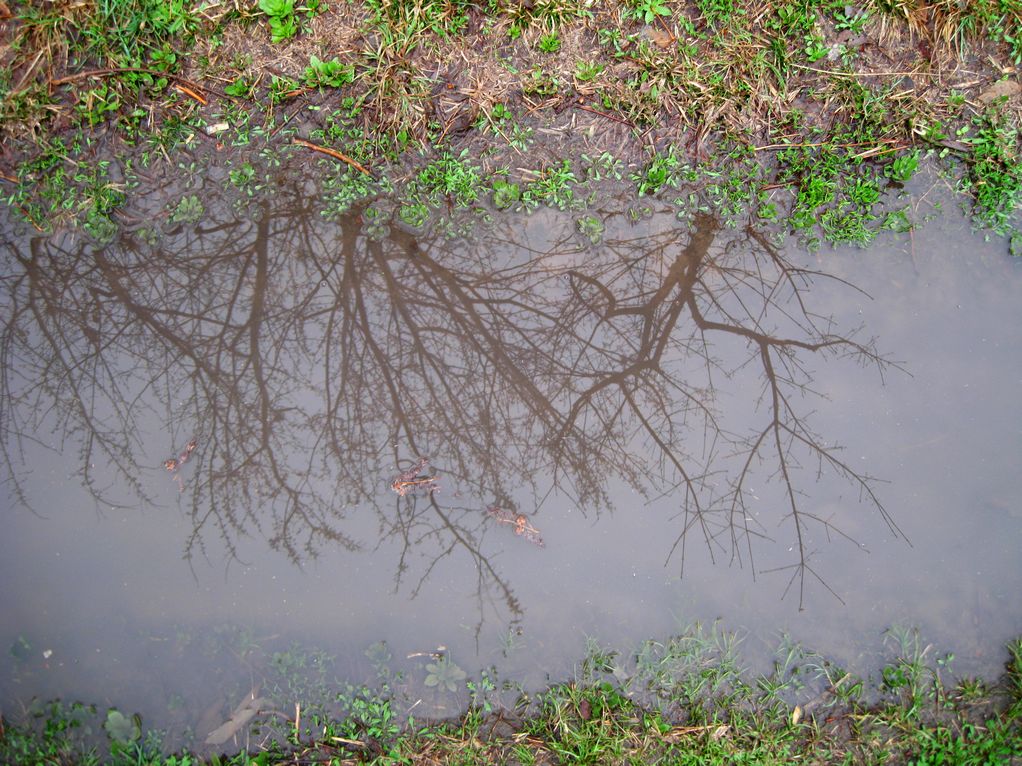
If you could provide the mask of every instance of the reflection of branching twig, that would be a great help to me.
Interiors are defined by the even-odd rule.
[[[768,537],[745,503],[753,475],[766,473],[782,490],[785,506],[777,521],[790,529],[798,559],[791,566],[803,602],[807,575],[824,582],[810,562],[810,527],[841,537],[839,526],[807,509],[801,483],[809,465],[849,481],[897,535],[901,533],[873,490],[873,479],[855,470],[809,428],[798,403],[814,393],[804,358],[851,357],[883,371],[891,362],[809,309],[808,291],[824,275],[792,265],[755,229],[723,235],[713,218],[697,214],[688,229],[672,226],[630,238],[607,236],[598,252],[578,252],[570,221],[524,261],[511,251],[528,249],[513,222],[498,222],[468,243],[395,232],[380,240],[322,222],[300,195],[283,186],[251,216],[237,217],[210,192],[208,220],[198,227],[167,227],[157,247],[130,233],[108,249],[36,238],[27,257],[8,247],[11,277],[2,284],[8,319],[2,332],[5,458],[14,472],[11,439],[27,439],[45,420],[57,418],[65,436],[80,441],[83,480],[105,503],[115,484],[98,484],[89,467],[102,455],[122,486],[148,502],[146,471],[158,462],[144,448],[154,427],[168,450],[193,432],[202,447],[189,501],[193,527],[187,550],[200,552],[210,534],[220,536],[233,556],[236,537],[257,530],[298,563],[330,544],[354,550],[360,544],[344,530],[345,508],[376,514],[383,537],[399,541],[398,585],[412,568],[412,551],[424,559],[414,594],[442,562],[466,552],[476,570],[479,613],[492,594],[516,618],[522,612],[511,585],[481,550],[481,508],[515,497],[543,498],[550,482],[590,512],[608,507],[608,483],[622,481],[647,497],[671,497],[681,522],[672,550],[684,570],[688,535],[697,530],[713,559],[722,554],[753,567],[754,542]],[[756,423],[733,426],[717,389],[740,376],[757,380],[761,405]],[[397,445],[443,462],[443,493],[423,463],[391,483],[398,501],[385,490],[398,462]],[[473,498],[462,508],[452,505],[455,488]]]

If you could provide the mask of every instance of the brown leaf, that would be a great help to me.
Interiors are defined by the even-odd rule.
[[[209,734],[204,743],[211,745],[222,745],[234,736],[245,727],[267,702],[263,697],[255,698],[251,695],[247,695],[245,699],[232,713],[230,719]]]
[[[1022,85],[1017,80],[1003,79],[993,84],[977,97],[978,102],[986,105],[1002,97],[1012,98],[1022,92]]]
[[[648,35],[651,42],[658,47],[662,49],[667,49],[673,46],[677,38],[665,30],[654,29],[649,31]]]

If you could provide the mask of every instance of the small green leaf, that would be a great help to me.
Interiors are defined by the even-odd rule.
[[[269,23],[271,34],[271,41],[274,43],[282,42],[295,36],[298,30],[297,21],[292,15],[285,17],[270,17]]]
[[[228,95],[240,98],[247,98],[251,97],[254,87],[254,83],[249,81],[247,77],[239,77],[231,83],[224,87],[224,92]]]
[[[258,6],[266,15],[273,17],[288,16],[294,13],[294,0],[259,0]]]
[[[129,718],[125,716],[118,710],[111,708],[108,712],[103,728],[114,742],[121,744],[128,744],[138,739],[141,735],[141,723],[139,717],[136,715]]]
[[[506,209],[510,207],[520,200],[521,196],[520,188],[518,184],[496,179],[493,184],[493,203],[496,208],[502,210]]]
[[[310,65],[305,69],[304,76],[306,86],[311,87],[323,86],[332,87],[340,87],[354,81],[355,70],[353,65],[340,62],[337,58],[324,62],[314,55],[310,59]]]

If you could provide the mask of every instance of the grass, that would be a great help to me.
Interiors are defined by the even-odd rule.
[[[399,763],[772,764],[796,762],[823,763],[1002,764],[1022,755],[1022,640],[1009,643],[1004,676],[992,685],[973,679],[952,680],[950,655],[937,656],[912,630],[891,630],[877,675],[859,679],[815,652],[785,640],[778,646],[772,671],[757,675],[744,668],[740,637],[718,626],[696,626],[664,641],[648,641],[626,654],[591,645],[574,678],[531,695],[501,696],[492,669],[476,679],[445,671],[433,687],[446,694],[448,682],[471,694],[472,706],[458,718],[428,723],[401,716],[410,699],[393,690],[385,645],[374,645],[367,653],[378,660],[379,692],[364,686],[342,688],[330,709],[306,705],[301,720],[284,721],[270,737],[265,722],[251,724],[262,731],[260,749],[231,756],[199,756],[191,752],[163,753],[158,732],[144,731],[138,719],[111,708],[56,702],[32,708],[18,721],[4,719],[0,728],[0,761],[13,763],[197,765],[315,763]],[[329,697],[321,654],[294,648],[274,656],[275,689],[283,701]]]
[[[1018,125],[1004,114],[994,110],[975,117],[973,123],[976,133],[965,140],[970,148],[967,160],[969,168],[966,185],[967,190],[973,195],[975,215],[980,222],[999,233],[1008,233],[1014,214],[1022,197],[1022,163],[1020,159],[1020,138]]]
[[[621,7],[578,0],[544,0],[526,5],[494,2],[485,11],[461,0],[354,0],[339,10],[312,0],[261,0],[250,8],[221,0],[201,9],[180,0],[65,0],[17,6],[0,69],[0,140],[12,149],[3,172],[7,203],[44,230],[77,222],[106,237],[121,196],[77,170],[94,158],[83,148],[103,136],[103,160],[114,178],[118,163],[167,161],[180,146],[213,125],[223,146],[249,146],[259,132],[282,143],[305,135],[375,171],[374,181],[400,187],[410,163],[418,165],[405,217],[421,222],[424,209],[442,197],[458,208],[477,203],[485,186],[493,190],[499,206],[575,205],[570,163],[580,154],[613,153],[627,165],[640,195],[673,194],[681,168],[694,168],[710,180],[740,172],[723,166],[731,145],[751,150],[760,171],[743,204],[762,219],[774,218],[810,243],[869,244],[883,224],[875,191],[909,181],[926,158],[959,175],[962,193],[971,199],[977,224],[1016,239],[1020,193],[1018,111],[1010,95],[988,98],[981,89],[1022,60],[1020,14],[1008,0],[917,3],[881,0],[859,8],[816,0],[792,0],[763,9],[744,0],[699,0],[689,6],[660,0],[633,0]],[[580,145],[547,155],[544,163],[503,187],[484,176],[520,166],[540,136],[570,129]],[[900,75],[967,52],[981,55],[986,68],[965,91],[951,88],[956,78]],[[336,210],[370,192],[367,180],[352,179],[353,190],[327,189]],[[458,180],[448,162],[468,150],[482,175]],[[871,46],[902,51],[895,61],[871,54]],[[739,198],[719,185],[715,193],[737,211]],[[910,35],[919,39],[915,46],[887,44]],[[870,41],[850,46],[848,35]]]

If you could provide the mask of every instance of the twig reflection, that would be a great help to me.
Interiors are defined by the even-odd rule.
[[[627,228],[590,251],[577,247],[569,224],[548,233],[551,247],[530,247],[513,220],[498,221],[469,242],[391,232],[386,238],[366,237],[354,217],[340,225],[322,222],[296,187],[281,186],[272,201],[241,215],[210,203],[203,226],[137,228],[102,249],[70,238],[32,239],[26,255],[8,243],[5,285],[3,453],[18,491],[18,446],[49,429],[79,446],[80,477],[99,502],[155,501],[146,478],[163,453],[195,436],[197,464],[187,497],[194,529],[186,543],[189,554],[202,551],[210,533],[220,536],[234,556],[237,536],[259,533],[298,563],[329,546],[360,548],[344,521],[349,512],[376,514],[381,539],[399,542],[398,585],[410,574],[414,556],[425,557],[413,593],[454,553],[469,555],[477,574],[476,595],[480,616],[495,597],[516,619],[522,609],[507,577],[494,568],[482,545],[486,507],[513,508],[554,488],[595,513],[609,506],[609,483],[622,481],[648,498],[670,496],[681,521],[671,552],[684,569],[690,535],[696,531],[711,555],[753,566],[754,542],[767,534],[747,502],[752,475],[774,479],[786,506],[776,519],[793,539],[792,579],[803,602],[807,577],[823,581],[812,561],[811,532],[842,533],[805,503],[802,486],[814,473],[831,472],[857,488],[895,534],[900,532],[864,476],[810,429],[800,406],[814,392],[806,358],[848,356],[883,370],[889,364],[872,345],[810,310],[810,286],[826,276],[791,264],[755,229],[723,234],[709,215],[658,231]],[[438,460],[446,491],[393,498],[386,483],[408,460],[427,454]],[[756,422],[735,427],[719,398],[720,385],[739,378],[758,381]]]

